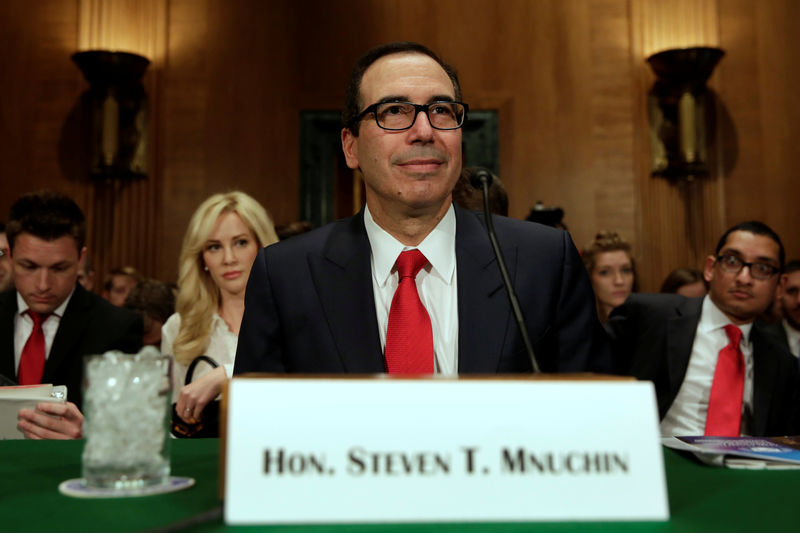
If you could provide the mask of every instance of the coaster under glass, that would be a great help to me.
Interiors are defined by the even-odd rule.
[[[186,489],[192,487],[195,483],[194,478],[170,476],[165,483],[126,488],[96,487],[88,487],[84,478],[79,478],[67,480],[63,482],[59,485],[59,491],[65,495],[78,498],[112,498],[135,497],[154,495],[174,492]]]

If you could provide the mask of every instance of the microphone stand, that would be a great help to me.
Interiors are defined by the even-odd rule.
[[[532,365],[533,373],[541,372],[535,356],[515,290],[510,279],[494,228],[489,205],[489,185],[493,179],[488,170],[480,168],[471,176],[471,183],[473,187],[481,189],[483,194],[484,212],[488,234],[506,290],[516,322]]]

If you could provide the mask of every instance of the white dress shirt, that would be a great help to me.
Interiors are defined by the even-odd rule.
[[[382,351],[385,347],[388,317],[393,297],[398,284],[398,278],[394,264],[401,251],[419,249],[429,262],[417,275],[416,284],[420,299],[427,311],[431,320],[434,349],[434,373],[456,375],[458,370],[458,331],[457,276],[455,248],[456,218],[452,204],[446,214],[426,238],[416,247],[405,246],[380,227],[371,216],[369,209],[365,208],[364,221],[371,248],[371,259],[373,290]]]
[[[34,324],[33,320],[27,312],[29,307],[17,291],[17,312],[14,319],[14,345],[15,367],[17,370],[17,376],[22,352],[25,345],[33,330]],[[52,345],[65,310],[74,292],[74,288],[61,304],[46,318],[42,324],[42,329],[45,339],[45,361],[49,358]]]
[[[784,319],[782,323],[785,331],[790,352],[796,357],[800,358],[800,331],[794,328]]]
[[[697,328],[686,374],[677,395],[660,426],[662,436],[691,436],[704,435],[711,388],[719,351],[730,343],[723,326],[731,323],[730,319],[706,296],[703,301],[701,315]],[[749,337],[752,327],[751,323],[738,326],[743,333],[740,345],[745,360],[745,381],[743,394],[741,434],[747,435],[751,426],[753,389],[753,349]]]
[[[231,331],[224,320],[215,312],[211,324],[211,332],[208,345],[203,354],[209,356],[225,369],[228,378],[232,377],[233,366],[238,343],[238,336]],[[173,344],[180,330],[181,320],[179,313],[173,313],[162,327],[162,337],[161,350],[162,354],[173,356],[173,364],[172,378],[173,386],[173,401],[177,401],[181,389],[184,385],[188,366],[174,360]],[[193,382],[214,369],[206,363],[202,362],[196,366],[193,376]]]

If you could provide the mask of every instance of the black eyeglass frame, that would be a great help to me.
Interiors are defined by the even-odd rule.
[[[412,128],[416,121],[417,116],[421,112],[425,113],[432,128],[443,131],[450,131],[462,128],[467,119],[469,108],[468,104],[462,102],[447,100],[442,100],[424,104],[415,104],[411,102],[401,101],[379,102],[372,104],[366,108],[353,119],[352,124],[362,121],[370,113],[372,113],[375,121],[379,128],[388,131],[404,131]],[[380,105],[402,104],[413,106],[414,110],[414,116],[409,126],[402,128],[388,128],[381,125],[378,120],[377,110]],[[464,110],[461,121],[456,127],[448,128],[435,127],[430,119],[429,110],[431,106],[442,104],[458,104],[463,106]]]
[[[735,255],[731,254],[723,254],[716,257],[719,263],[721,268],[725,271],[732,274],[739,274],[747,266],[751,277],[760,280],[767,280],[781,272],[781,268],[764,262],[747,262]],[[762,274],[754,274],[753,265],[758,265],[762,267],[769,267],[772,272],[765,277],[760,277]],[[739,263],[739,267],[734,270],[729,269],[730,265],[725,266],[724,259],[729,258],[735,259]]]

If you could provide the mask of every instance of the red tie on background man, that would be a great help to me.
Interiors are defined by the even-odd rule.
[[[18,371],[18,384],[23,385],[40,384],[42,378],[45,362],[45,340],[42,325],[49,315],[43,315],[33,311],[29,310],[27,312],[34,322],[33,329],[22,351]]]
[[[432,328],[429,316],[418,295],[415,277],[428,261],[418,249],[401,252],[395,264],[400,279],[392,301],[388,321],[385,351],[386,364],[389,373],[426,374],[433,373],[433,351]]]
[[[744,383],[745,366],[744,357],[739,347],[742,334],[741,330],[733,324],[725,325],[725,330],[730,342],[719,353],[716,365],[712,384],[705,429],[705,436],[723,436],[736,437],[740,436],[741,415]]]

